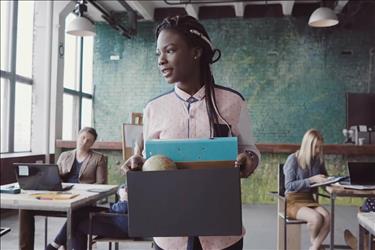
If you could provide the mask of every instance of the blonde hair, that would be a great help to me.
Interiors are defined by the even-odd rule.
[[[304,135],[302,140],[300,149],[296,152],[296,155],[298,162],[302,169],[310,168],[311,167],[311,163],[315,158],[319,158],[321,164],[324,161],[323,156],[323,148],[322,146],[324,141],[323,137],[319,131],[315,129],[309,129]],[[316,147],[317,142],[321,142],[319,153],[317,156]]]

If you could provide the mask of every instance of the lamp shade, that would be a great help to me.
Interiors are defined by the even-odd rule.
[[[76,16],[68,25],[66,29],[66,33],[76,36],[94,36],[96,35],[95,31],[95,27],[87,18],[80,16]]]
[[[333,11],[332,9],[325,7],[321,7],[317,9],[311,14],[308,24],[313,27],[330,27],[338,24],[339,23],[338,19],[336,15]]]

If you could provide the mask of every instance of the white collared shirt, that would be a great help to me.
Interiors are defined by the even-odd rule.
[[[173,90],[155,98],[146,105],[144,112],[144,140],[155,139],[172,139],[195,138],[208,138],[211,136],[210,131],[210,127],[205,100],[205,85],[192,96],[175,86]],[[239,153],[248,150],[254,152],[260,160],[260,154],[255,145],[255,141],[252,135],[250,116],[247,108],[247,104],[242,96],[237,92],[231,89],[221,86],[215,85],[215,97],[218,109],[222,117],[227,121],[231,128],[233,136],[237,136],[239,144]],[[234,244],[242,238],[245,232],[243,228],[242,236],[203,236],[199,237],[203,249],[222,249]],[[186,249],[188,237],[158,237],[154,239],[157,245],[164,249]],[[219,118],[219,124],[226,126],[224,121]],[[193,97],[197,101],[189,102]]]

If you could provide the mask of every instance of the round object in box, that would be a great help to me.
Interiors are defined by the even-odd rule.
[[[145,171],[158,171],[169,170],[173,170],[177,169],[175,162],[169,158],[163,155],[154,155],[147,159],[143,165],[142,170]]]

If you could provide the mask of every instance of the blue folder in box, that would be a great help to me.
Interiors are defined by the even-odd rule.
[[[154,155],[164,155],[176,162],[213,161],[235,161],[238,153],[238,148],[237,137],[219,137],[221,138],[205,139],[200,138],[198,139],[159,139],[149,140],[145,142],[146,159]]]

